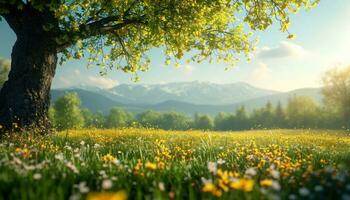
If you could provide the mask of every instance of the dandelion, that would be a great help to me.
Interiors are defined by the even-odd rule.
[[[149,162],[148,161],[145,165],[145,168],[148,169],[153,170],[157,169],[157,164]]]
[[[114,161],[116,158],[110,154],[109,153],[105,155],[102,157],[102,160],[106,162],[110,161]]]
[[[265,179],[260,181],[260,185],[263,187],[271,187],[273,183],[273,180],[269,179]]]
[[[127,193],[124,191],[119,191],[114,193],[112,192],[106,192],[94,193],[90,193],[88,194],[86,199],[89,200],[126,200],[127,198]]]
[[[249,192],[253,190],[254,182],[253,180],[247,179],[240,179],[236,181],[231,183],[230,186],[232,188],[237,190],[241,190],[245,192]]]

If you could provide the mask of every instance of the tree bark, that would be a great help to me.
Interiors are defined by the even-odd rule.
[[[16,31],[17,39],[13,47],[11,57],[11,68],[8,79],[3,86],[0,92],[0,122],[1,128],[0,132],[16,131],[24,129],[34,129],[41,132],[47,132],[50,128],[50,123],[48,117],[48,112],[50,100],[50,88],[55,72],[57,61],[57,52],[51,45],[49,37],[42,32],[36,31],[42,27],[29,27],[34,24],[28,24],[28,27]]]

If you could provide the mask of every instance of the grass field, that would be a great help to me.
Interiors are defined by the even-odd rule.
[[[27,135],[4,137],[0,144],[0,199],[87,199],[91,200],[124,199],[212,199],[216,198],[235,199],[350,199],[350,177],[349,172],[350,150],[350,133],[343,131],[277,130],[234,132],[167,131],[142,129],[123,129],[121,130],[87,130],[65,131],[52,136],[37,136]]]

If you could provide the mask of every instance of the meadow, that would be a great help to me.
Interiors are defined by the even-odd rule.
[[[99,200],[146,199],[263,199],[350,199],[350,177],[349,172],[350,150],[350,131],[302,130],[271,130],[228,132],[180,131],[165,131],[161,130],[128,128],[129,129],[110,129],[100,130],[96,129],[70,130],[47,136],[34,136],[26,133],[6,136],[0,142],[0,199],[78,199]]]

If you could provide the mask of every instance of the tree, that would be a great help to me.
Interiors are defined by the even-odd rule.
[[[115,107],[111,109],[109,114],[106,119],[106,127],[109,128],[115,128],[122,127],[120,128],[126,127],[131,123],[133,119],[133,115],[130,113],[120,108],[116,107]]]
[[[290,128],[313,128],[317,127],[319,109],[317,105],[314,100],[310,97],[304,96],[295,96],[291,98],[290,98],[288,102],[287,109],[287,116]]]
[[[167,113],[163,113],[160,119],[159,126],[159,128],[166,130],[186,130],[190,128],[190,119],[184,115],[179,113],[174,112],[171,112]]]
[[[68,93],[63,96],[57,99],[54,103],[54,121],[56,125],[56,126],[59,130],[75,128],[80,128],[84,126],[84,120],[80,107],[81,102],[77,94],[78,93]]]
[[[331,70],[326,73],[323,78],[323,85],[322,91],[324,98],[325,104],[342,116],[344,125],[350,128],[350,65],[342,70],[336,69]]]
[[[0,88],[1,88],[6,80],[7,80],[8,74],[10,70],[10,61],[9,61],[5,59],[0,58]]]
[[[281,103],[282,102],[278,102],[278,103],[274,111],[274,126],[277,128],[284,128],[286,125],[286,116]]]
[[[150,61],[147,55],[150,49],[157,47],[164,49],[167,65],[172,59],[176,62],[183,57],[185,53],[192,51],[192,61],[200,62],[207,59],[223,60],[231,64],[235,63],[240,54],[247,54],[254,49],[255,40],[251,39],[249,31],[244,25],[249,25],[252,30],[266,30],[275,19],[280,23],[282,32],[288,31],[289,21],[289,14],[303,8],[311,8],[320,0],[202,0],[198,1],[180,0],[176,1],[164,0],[116,0],[112,1],[104,0],[50,0],[32,0],[28,1],[18,0],[0,0],[0,15],[9,25],[16,35],[17,39],[12,50],[11,63],[11,69],[8,80],[0,91],[0,124],[9,130],[15,121],[20,127],[49,127],[48,113],[50,98],[49,91],[58,60],[57,54],[60,53],[60,63],[72,58],[79,59],[89,53],[89,63],[100,65],[102,74],[106,73],[109,68],[114,68],[135,74],[139,71],[144,71],[148,68]],[[292,38],[293,34],[287,37]]]
[[[152,111],[146,111],[137,115],[136,117],[138,121],[143,127],[150,128],[159,128],[160,121],[162,116],[161,113]]]
[[[201,130],[210,130],[214,128],[214,124],[212,118],[210,116],[206,115],[201,115],[195,114],[194,121],[194,128]]]
[[[103,128],[105,123],[105,119],[102,113],[100,112],[98,112],[94,113],[87,109],[83,109],[82,112],[82,114],[84,118],[84,127],[91,128]]]

